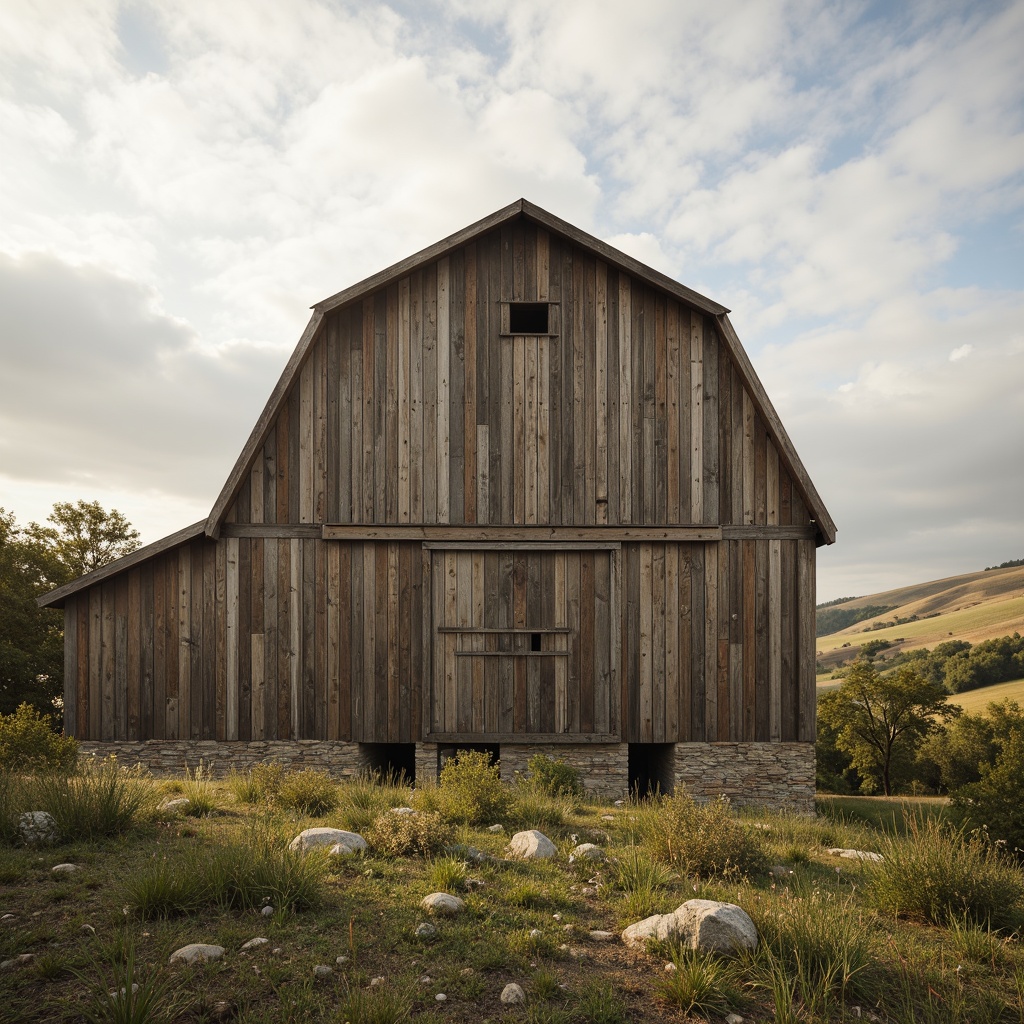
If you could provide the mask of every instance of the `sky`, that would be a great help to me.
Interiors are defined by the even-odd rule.
[[[732,321],[838,528],[837,544],[818,551],[818,597],[822,602],[980,569],[1024,554],[1024,2],[746,0],[398,0],[391,4],[305,0],[0,0],[0,503],[22,523],[45,520],[55,501],[97,500],[126,514],[148,543],[206,516],[301,333],[313,304],[522,196],[732,309]]]

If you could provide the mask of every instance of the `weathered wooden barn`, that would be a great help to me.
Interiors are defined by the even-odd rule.
[[[434,777],[447,747],[482,746],[495,750],[509,773],[539,749],[579,765],[592,789],[621,794],[632,781],[806,809],[813,795],[815,718],[815,552],[836,530],[721,306],[523,200],[319,303],[208,518],[49,594],[41,603],[65,608],[65,724],[69,734],[160,768],[203,759],[222,768],[271,757],[351,771],[366,765],[390,765]]]

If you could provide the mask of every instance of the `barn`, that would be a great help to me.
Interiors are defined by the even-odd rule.
[[[313,307],[312,317],[207,518],[44,596],[40,603],[65,610],[65,727],[83,746],[171,772],[202,759],[218,772],[270,758],[345,774],[373,767],[398,767],[419,780],[435,778],[444,758],[457,748],[487,748],[511,777],[538,750],[580,767],[591,791],[620,797],[632,783],[802,810],[812,807],[815,778],[815,548],[834,542],[836,529],[734,331],[727,309],[522,199]]]

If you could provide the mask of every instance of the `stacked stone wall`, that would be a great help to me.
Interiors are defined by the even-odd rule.
[[[527,765],[530,758],[539,753],[544,754],[554,760],[561,760],[579,772],[581,781],[588,795],[612,800],[624,798],[628,791],[628,744],[590,744],[526,745],[502,744],[500,749],[501,773],[504,779],[511,781],[518,776],[525,778],[530,774]]]
[[[767,743],[747,742],[743,743],[682,743],[675,745],[676,783],[697,800],[727,796],[735,806],[758,806],[805,814],[814,814],[815,776],[815,755],[813,743]]]
[[[367,759],[359,744],[334,741],[310,740],[284,741],[183,741],[150,740],[139,742],[113,742],[79,741],[79,751],[84,756],[106,757],[113,754],[125,765],[143,764],[155,777],[181,776],[186,767],[194,770],[201,762],[214,778],[223,777],[233,771],[244,772],[254,764],[263,761],[274,761],[295,769],[312,768],[325,770],[338,777],[352,776],[367,767]]]

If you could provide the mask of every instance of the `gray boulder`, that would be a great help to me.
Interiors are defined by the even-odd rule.
[[[572,851],[569,858],[570,864],[580,860],[586,860],[595,861],[604,859],[604,851],[598,846],[592,843],[584,843],[576,846]]]
[[[428,912],[440,916],[449,916],[457,914],[463,910],[465,906],[464,901],[458,897],[444,892],[436,892],[425,896],[419,905]]]
[[[846,859],[850,859],[873,862],[883,862],[883,857],[878,853],[853,849],[835,848],[830,848],[826,851],[831,855]]]
[[[509,856],[519,859],[549,859],[557,855],[557,849],[554,843],[546,836],[538,830],[527,830],[515,834],[511,839],[508,850]]]
[[[516,983],[509,983],[503,988],[500,998],[501,1004],[512,1005],[524,1003],[526,999],[525,993],[521,986]]]
[[[622,934],[623,942],[628,946],[643,945],[649,938],[665,941],[679,941],[686,947],[704,952],[734,952],[757,949],[758,938],[755,926],[744,910],[734,904],[705,900],[689,900],[670,914],[654,915],[627,927]]]
[[[56,823],[52,816],[46,811],[27,811],[20,815],[18,821],[18,828],[23,841],[30,845],[56,841],[58,833]]]
[[[365,840],[360,834],[338,829],[325,827],[317,827],[304,830],[290,842],[290,849],[294,850],[305,851],[319,847],[329,847],[334,854],[334,847],[344,847],[337,853],[350,853],[366,849],[367,845]]]
[[[190,964],[220,959],[224,953],[224,947],[217,945],[198,943],[192,943],[180,948],[171,954],[169,962],[173,964],[179,962]]]

